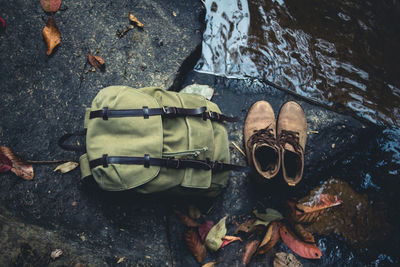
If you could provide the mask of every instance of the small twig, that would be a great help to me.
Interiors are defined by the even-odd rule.
[[[236,149],[245,157],[246,157],[246,156],[242,149],[233,141],[231,142]]]
[[[30,160],[26,160],[27,163],[34,164],[53,164],[72,161],[74,160],[61,160],[45,161],[40,161]]]

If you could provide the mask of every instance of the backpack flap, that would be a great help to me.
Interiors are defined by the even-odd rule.
[[[109,157],[144,157],[144,154],[148,154],[152,158],[161,158],[163,145],[163,132],[161,116],[148,116],[144,117],[115,117],[111,118],[103,117],[90,118],[87,124],[87,136],[86,140],[87,156],[90,161],[103,158],[107,155]],[[101,188],[111,191],[125,190],[135,188],[148,182],[157,176],[160,171],[160,166],[149,166],[130,164],[109,164],[105,163],[91,169],[92,175]],[[137,109],[141,109],[145,106],[149,108],[160,108],[159,104],[153,97],[127,86],[113,86],[102,89],[93,101],[91,110],[101,110],[106,107],[110,110]]]

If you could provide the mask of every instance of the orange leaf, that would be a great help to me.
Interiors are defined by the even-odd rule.
[[[323,210],[318,210],[314,212],[309,213],[305,213],[301,210],[297,209],[296,202],[292,200],[287,201],[289,207],[288,211],[287,218],[292,224],[297,223],[311,223],[318,219],[318,217],[325,211]]]
[[[185,239],[188,246],[190,250],[195,257],[198,262],[200,263],[205,259],[206,255],[206,249],[205,245],[200,239],[197,233],[192,229],[190,229],[185,235]]]
[[[279,241],[280,237],[279,228],[280,230],[281,224],[278,222],[272,222],[268,229],[266,234],[260,245],[259,249],[258,254],[264,254],[267,252]]]
[[[246,244],[245,251],[242,256],[242,261],[243,265],[247,265],[251,260],[252,257],[256,251],[260,242],[259,240],[254,240]]]
[[[27,163],[12,152],[10,148],[4,146],[0,146],[0,154],[2,154],[8,158],[11,162],[12,163],[12,167],[10,170],[16,174],[18,176],[26,180],[32,180],[34,177],[33,165]]]
[[[305,243],[299,240],[293,233],[289,232],[289,231],[285,225],[283,225],[280,229],[280,235],[284,243],[294,252],[300,256],[304,258],[313,259],[317,259],[321,258],[322,254],[320,250],[315,244],[311,244]]]
[[[104,70],[105,66],[105,63],[103,59],[101,58],[103,57],[98,56],[94,56],[90,54],[88,54],[88,60],[91,65],[98,68],[102,70]]]
[[[129,14],[129,20],[137,25],[138,27],[143,28],[144,26],[133,14],[131,11]]]
[[[62,0],[40,0],[40,2],[44,11],[49,12],[56,12],[59,8],[61,4]]]
[[[312,201],[311,201],[304,203],[299,203],[296,205],[298,209],[302,210],[305,213],[310,213],[322,210],[342,204],[342,203],[338,198],[337,196],[326,194],[320,194],[318,195],[313,197]]]
[[[305,242],[310,243],[315,243],[315,240],[312,234],[305,229],[301,224],[295,224],[293,228],[294,228],[294,230],[297,235],[301,239]]]
[[[47,22],[42,32],[42,34],[45,40],[46,44],[48,48],[46,52],[47,55],[50,55],[55,47],[59,44],[61,43],[61,35],[55,23],[54,17],[50,17]]]
[[[181,211],[175,210],[174,211],[175,213],[183,224],[189,227],[196,227],[200,226],[200,224],[194,220],[180,212]]]
[[[221,246],[221,248],[222,248],[229,244],[233,242],[238,241],[242,242],[242,239],[240,237],[232,236],[226,236],[222,238],[223,242]]]

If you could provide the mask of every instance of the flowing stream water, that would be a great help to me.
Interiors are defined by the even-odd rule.
[[[206,14],[206,28],[203,36],[202,55],[194,70],[199,72],[212,74],[229,78],[254,79],[275,84],[302,96],[333,108],[346,109],[383,128],[382,139],[377,140],[380,151],[391,154],[389,158],[376,160],[375,168],[385,175],[392,177],[399,176],[400,156],[400,67],[400,1],[396,0],[375,1],[371,0],[305,0],[301,1],[291,0],[205,0]],[[375,210],[381,210],[369,204],[367,196],[362,196],[354,191],[345,183],[337,181],[335,185],[343,198],[351,199],[354,205],[346,208],[338,216],[363,216],[363,219],[353,220],[349,228],[347,220],[327,219],[325,224],[321,223],[319,228],[330,232],[341,233],[350,244],[367,247],[367,243],[378,239],[371,235],[383,237],[384,229],[373,229],[386,222],[373,222],[382,219]],[[380,180],[382,187],[375,184],[366,170],[365,180],[356,187],[364,191],[371,190],[381,194],[386,182]],[[394,263],[389,255],[381,254],[376,259],[375,265]],[[366,231],[353,231],[363,227],[363,220],[370,222]],[[354,254],[347,255],[343,252],[343,265],[348,259],[350,263]],[[323,246],[324,239],[320,239],[319,245]],[[336,247],[338,253],[345,250]],[[318,225],[313,229],[318,232]]]

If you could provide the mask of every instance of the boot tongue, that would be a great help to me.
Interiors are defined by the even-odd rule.
[[[284,144],[284,149],[294,153],[296,153],[295,149],[294,148],[291,144],[287,143]]]

